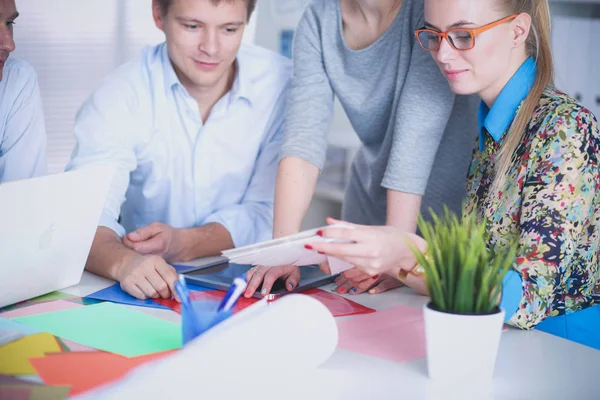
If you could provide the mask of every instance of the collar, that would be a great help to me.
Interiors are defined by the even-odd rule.
[[[238,53],[236,60],[236,72],[233,84],[231,89],[226,96],[229,96],[229,103],[231,104],[242,97],[252,104],[253,94],[253,81],[248,63],[244,56]],[[161,59],[163,69],[164,83],[165,91],[167,95],[175,88],[179,86],[184,88],[175,72],[168,53],[166,42],[160,45]]]
[[[483,101],[481,101],[478,114],[479,130],[479,145],[480,151],[484,150],[484,127],[494,140],[497,143],[506,133],[515,117],[516,113],[522,102],[527,96],[535,81],[536,73],[536,63],[530,56],[521,66],[504,87],[490,109]]]

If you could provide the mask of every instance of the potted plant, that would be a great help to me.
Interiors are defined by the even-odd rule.
[[[487,382],[492,380],[505,312],[499,308],[503,278],[515,259],[516,247],[513,243],[498,254],[488,249],[489,235],[484,222],[479,222],[473,213],[460,219],[445,208],[444,219],[440,218],[432,212],[432,222],[427,222],[421,217],[418,223],[422,235],[428,245],[426,254],[413,250],[419,264],[424,270],[431,301],[424,307],[424,313],[428,371],[430,378],[440,381],[454,381]]]

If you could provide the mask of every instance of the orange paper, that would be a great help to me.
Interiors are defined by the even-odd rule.
[[[129,358],[115,354],[103,352],[77,352],[54,354],[39,358],[30,359],[31,363],[45,383],[51,385],[67,385],[72,387],[68,395],[73,396],[121,378],[134,368],[145,363],[159,359],[173,353],[173,351],[168,351],[137,357]]]

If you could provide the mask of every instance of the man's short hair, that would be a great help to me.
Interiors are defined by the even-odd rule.
[[[167,14],[170,6],[173,0],[156,0],[160,6],[163,16]],[[243,0],[247,3],[248,19],[249,20],[255,8],[257,0]],[[210,0],[212,4],[217,5],[223,1],[232,2],[241,0]]]

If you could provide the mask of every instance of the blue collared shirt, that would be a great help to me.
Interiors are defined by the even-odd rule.
[[[490,109],[483,101],[480,104],[478,116],[479,128],[479,145],[480,151],[484,150],[485,129],[497,143],[508,130],[514,119],[520,105],[529,93],[535,81],[536,75],[536,65],[534,60],[530,56],[521,66],[505,86]]]
[[[46,161],[46,135],[41,97],[36,73],[30,65],[23,61],[10,56],[7,60],[3,69],[3,76],[0,82],[0,182],[31,178],[45,174],[47,166]]]
[[[291,65],[287,59],[267,50],[252,46],[242,46],[237,57],[237,72],[232,89],[215,104],[206,123],[202,121],[197,104],[177,78],[164,44],[144,50],[140,58],[119,68],[95,91],[78,112],[74,129],[77,145],[67,169],[76,169],[91,163],[113,163],[118,170],[99,224],[111,228],[120,235],[154,222],[162,222],[177,228],[197,227],[213,222],[222,224],[230,233],[236,247],[268,239],[272,236],[272,213],[275,181],[288,83],[291,75]]]

